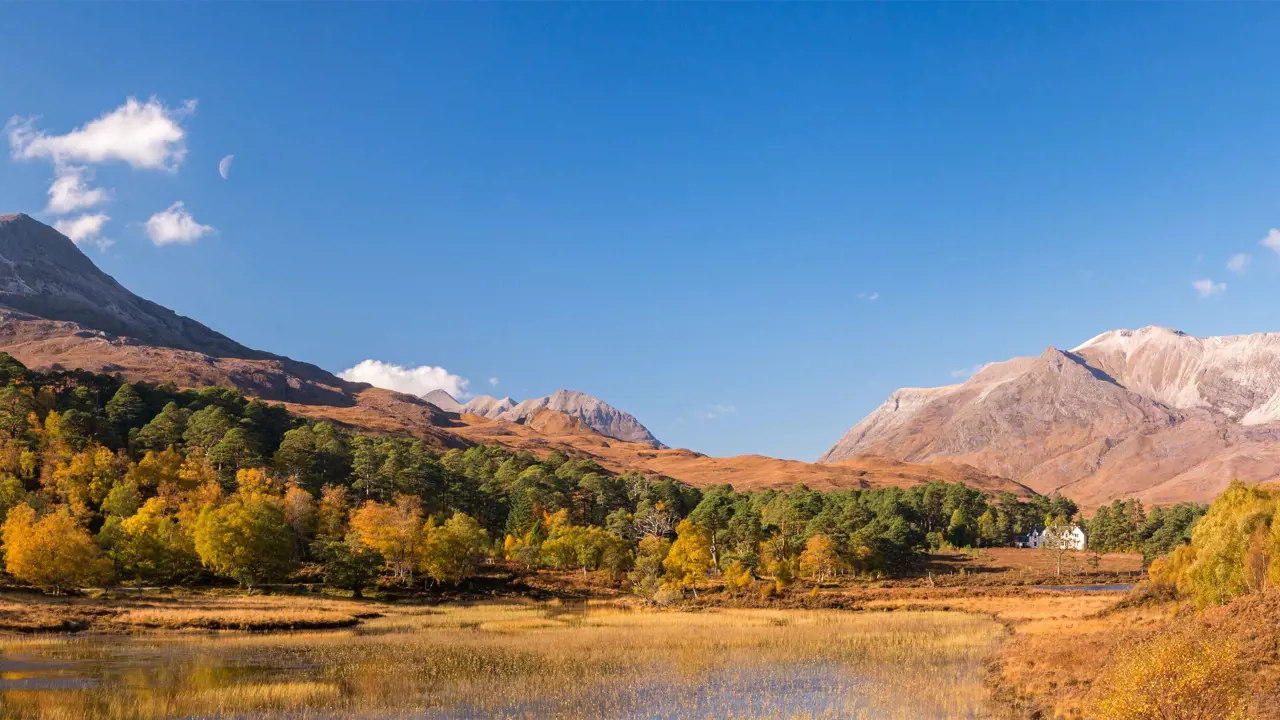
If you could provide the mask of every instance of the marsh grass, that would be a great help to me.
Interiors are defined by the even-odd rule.
[[[985,693],[979,678],[982,659],[1002,631],[986,617],[948,612],[858,613],[792,610],[714,610],[692,613],[650,612],[605,602],[568,606],[510,603],[436,608],[403,608],[350,630],[282,634],[16,639],[3,648],[9,657],[28,658],[74,670],[82,685],[0,690],[0,718],[320,717],[519,718],[959,718],[984,716]]]

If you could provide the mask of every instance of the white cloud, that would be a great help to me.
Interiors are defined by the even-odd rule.
[[[876,291],[870,292],[863,292],[858,295],[858,298],[863,299],[874,302],[880,298],[880,294]]]
[[[91,241],[96,243],[100,249],[105,250],[113,241],[100,237],[102,230],[109,218],[106,214],[98,214],[85,214],[69,219],[60,219],[55,224],[55,229],[65,235],[78,245]]]
[[[491,377],[487,380],[492,387],[496,387],[499,383],[499,379],[496,377]]]
[[[1239,253],[1230,257],[1226,265],[1227,269],[1236,273],[1244,273],[1251,261],[1251,256],[1245,253]]]
[[[175,108],[167,107],[154,97],[143,103],[130,96],[124,105],[64,135],[54,135],[36,129],[34,118],[13,117],[6,125],[12,156],[19,160],[43,158],[58,164],[124,162],[136,169],[176,170],[186,156],[186,132],[180,122],[196,108],[196,101],[190,100]]]
[[[218,170],[219,174],[223,180],[229,179],[229,174],[235,155],[230,153],[221,159],[218,164]]]
[[[90,208],[100,204],[107,199],[108,194],[105,189],[89,187],[85,177],[91,173],[87,168],[74,166],[62,166],[57,168],[55,178],[48,191],[49,199],[47,213],[64,214]]]
[[[367,359],[348,369],[337,374],[347,381],[367,383],[382,388],[420,396],[437,389],[443,390],[456,398],[463,398],[469,394],[466,389],[469,383],[466,379],[448,372],[445,368],[425,365],[413,367],[407,367],[371,359]]]
[[[214,231],[213,227],[196,222],[190,212],[186,210],[182,201],[177,201],[165,210],[154,214],[146,223],[146,233],[155,245],[160,246],[177,243],[185,244],[194,242],[205,235]]]
[[[1259,243],[1262,245],[1280,254],[1280,230],[1272,228],[1264,239]]]
[[[1207,298],[1211,296],[1223,293],[1227,288],[1226,283],[1216,283],[1209,279],[1203,279],[1192,282],[1192,286],[1202,298]]]
[[[713,420],[736,412],[736,406],[725,404],[715,404],[708,407],[705,418]]]
[[[950,375],[954,378],[963,379],[968,379],[983,369],[986,365],[980,363],[967,368],[958,369],[950,371]]]

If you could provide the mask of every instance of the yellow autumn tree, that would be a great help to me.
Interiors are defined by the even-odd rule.
[[[75,517],[88,518],[97,508],[123,473],[126,462],[104,446],[90,446],[84,450],[58,457],[42,478],[45,488],[67,505]]]
[[[143,458],[129,468],[126,477],[142,489],[155,489],[166,485],[179,483],[183,460],[182,455],[170,448],[162,451],[147,451]]]
[[[829,536],[819,533],[811,537],[807,542],[804,550],[799,557],[799,570],[802,577],[812,578],[815,582],[822,583],[828,578],[840,572],[847,567],[844,561],[836,550],[836,546]]]
[[[458,583],[475,573],[479,565],[490,553],[488,534],[475,519],[461,512],[455,512],[445,523],[437,525],[433,519],[429,520],[423,530],[423,539],[419,550],[418,563],[421,570],[437,583]]]
[[[739,560],[735,560],[724,569],[723,576],[726,589],[732,594],[738,594],[748,589],[752,583],[754,579],[751,569]]]
[[[1280,584],[1280,490],[1248,485],[1236,481],[1214,502],[1209,511],[1194,527],[1191,545],[1179,547],[1167,557],[1153,563],[1150,573],[1153,583],[1175,586],[1180,593],[1193,599],[1199,607],[1225,603],[1236,597]]]
[[[287,489],[285,482],[275,477],[262,468],[241,468],[236,471],[236,485],[239,492],[256,493],[278,497],[283,497]]]
[[[1095,683],[1089,697],[1088,716],[1094,720],[1244,720],[1250,716],[1249,690],[1236,647],[1229,641],[1198,638],[1191,631],[1174,631],[1130,648],[1120,654]]]
[[[217,472],[209,462],[200,448],[195,448],[188,451],[187,457],[182,461],[177,473],[178,483],[181,490],[186,491],[217,482]]]
[[[0,539],[4,543],[6,571],[16,578],[35,586],[50,589],[55,595],[72,588],[101,583],[110,577],[110,562],[101,557],[99,549],[87,531],[76,521],[65,507],[39,518],[34,509],[24,503],[11,509],[0,531]]]
[[[347,533],[350,514],[350,501],[347,487],[339,485],[327,485],[322,488],[320,500],[316,513],[316,526],[315,530],[316,538],[324,542],[336,542],[342,540]]]
[[[195,548],[203,564],[218,574],[235,579],[244,587],[281,579],[293,569],[293,540],[280,499],[263,493],[237,492],[223,504],[206,506],[200,513],[196,521],[194,534]]]
[[[352,514],[350,525],[351,533],[359,543],[379,553],[396,579],[406,584],[411,584],[424,529],[420,499],[410,496],[398,496],[391,505],[369,500]]]
[[[687,588],[697,597],[697,585],[713,567],[710,532],[706,529],[688,520],[683,520],[676,526],[677,538],[672,545],[663,563],[668,583],[682,591]]]
[[[183,527],[177,516],[161,498],[150,498],[134,514],[120,521],[110,553],[125,574],[134,576],[144,583],[171,583],[184,581],[197,573],[200,563],[191,529]]]

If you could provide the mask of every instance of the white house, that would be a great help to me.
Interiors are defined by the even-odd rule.
[[[1045,548],[1083,550],[1087,548],[1087,537],[1083,529],[1075,524],[1070,526],[1036,527],[1028,535],[1018,537],[1014,543],[1016,547]]]

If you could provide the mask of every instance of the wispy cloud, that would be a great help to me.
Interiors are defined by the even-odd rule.
[[[1226,264],[1227,269],[1238,274],[1243,274],[1248,267],[1251,261],[1251,256],[1246,253],[1237,253],[1229,258]]]
[[[713,420],[735,413],[737,408],[733,405],[729,404],[715,404],[708,406],[705,415],[706,419]]]
[[[1261,240],[1260,244],[1280,254],[1280,229],[1271,228],[1266,237]]]
[[[204,225],[197,222],[181,201],[177,201],[168,208],[153,215],[146,223],[146,233],[155,245],[162,246],[173,244],[187,244],[192,243],[215,230],[212,226]]]
[[[870,292],[865,292],[859,293],[858,298],[873,302],[878,300],[880,298],[880,294],[876,291],[872,291]]]
[[[1209,278],[1193,281],[1192,286],[1201,298],[1206,298],[1223,293],[1227,288],[1226,283],[1216,283]]]
[[[339,377],[352,382],[361,382],[385,389],[421,396],[438,389],[446,391],[455,398],[463,398],[468,396],[467,388],[469,384],[467,380],[440,367],[425,365],[411,367],[403,366],[372,359],[367,359],[348,369],[338,373]]]
[[[107,215],[99,213],[97,214],[85,214],[69,219],[60,219],[55,224],[55,229],[65,235],[78,245],[91,242],[96,243],[100,250],[104,250],[114,242],[101,237],[101,233],[106,222],[110,219]]]
[[[496,377],[491,377],[487,380],[492,387],[496,387],[499,383],[499,379]]]
[[[218,173],[223,180],[229,179],[230,170],[235,157],[235,154],[229,154],[221,159],[218,164]]]
[[[91,174],[87,168],[76,166],[62,166],[57,168],[55,178],[48,191],[49,201],[46,211],[55,214],[65,214],[94,207],[106,201],[108,193],[105,189],[89,187],[86,178]]]

